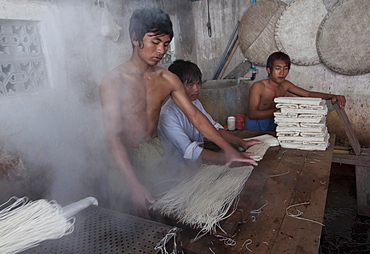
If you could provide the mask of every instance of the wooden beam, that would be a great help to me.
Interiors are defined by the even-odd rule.
[[[221,70],[225,64],[225,62],[229,57],[231,51],[235,44],[238,37],[238,29],[240,22],[239,20],[234,28],[234,29],[226,47],[221,57],[221,59],[217,67],[212,79],[214,80],[218,79],[218,78],[223,75],[220,75]]]
[[[364,155],[370,155],[370,148],[362,148],[361,150],[361,154]]]
[[[226,62],[222,68],[220,73],[218,77],[217,76],[217,80],[219,80],[221,79],[233,56],[235,52],[239,45],[239,40],[237,36],[235,41],[234,41],[230,52],[228,53]]]
[[[352,165],[359,166],[369,166],[370,164],[370,156],[363,156],[344,154],[338,154],[334,153],[332,158],[332,162],[337,163]],[[357,176],[356,177],[357,179]]]
[[[250,61],[246,60],[244,60],[222,79],[232,79],[243,78],[251,69],[252,65]]]
[[[342,122],[346,133],[350,143],[356,155],[359,155],[361,152],[361,148],[358,140],[353,130],[350,122],[344,109],[340,107],[338,103],[335,102],[333,105],[338,115],[338,116]]]

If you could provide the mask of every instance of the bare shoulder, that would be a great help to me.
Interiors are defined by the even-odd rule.
[[[266,86],[267,79],[263,79],[265,80],[260,80],[254,83],[251,87],[251,92],[256,92],[264,89]]]
[[[113,87],[119,83],[122,83],[124,80],[124,76],[125,78],[126,74],[124,70],[124,64],[123,64],[119,66],[107,73],[102,80],[101,84],[100,85],[101,88]]]
[[[101,94],[102,92],[107,93],[112,95],[116,94],[117,96],[119,93],[123,88],[127,92],[131,91],[139,81],[137,79],[136,75],[130,71],[130,66],[126,63],[125,63],[121,65],[112,70],[103,78],[99,88]]]
[[[296,87],[293,83],[288,80],[285,80],[282,84],[286,91],[287,90],[288,90],[293,87]]]
[[[179,80],[178,76],[173,73],[172,72],[161,67],[157,67],[162,69],[162,74],[161,76],[168,82],[164,82],[169,85],[173,88],[175,88],[180,85],[181,85],[181,81]]]
[[[254,83],[253,86],[255,85],[256,86],[265,86],[265,85],[267,81],[267,79],[262,79],[264,80],[260,80]]]

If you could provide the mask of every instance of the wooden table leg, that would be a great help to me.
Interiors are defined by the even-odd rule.
[[[370,167],[368,166],[355,166],[356,180],[357,203],[357,213],[360,215],[365,216],[369,216],[370,218]]]

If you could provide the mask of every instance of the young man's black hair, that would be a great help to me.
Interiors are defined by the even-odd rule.
[[[268,69],[272,70],[273,64],[275,60],[282,60],[287,64],[289,69],[290,69],[291,63],[290,57],[286,54],[282,52],[274,52],[268,57],[267,61],[266,68],[270,68]]]
[[[201,83],[202,81],[202,74],[198,66],[195,64],[189,61],[181,60],[180,59],[173,62],[168,68],[168,70],[177,75],[180,79],[183,84],[186,80],[189,83],[197,82]]]
[[[142,41],[145,34],[150,32],[158,35],[163,34],[169,35],[172,41],[173,35],[173,30],[172,23],[168,14],[158,8],[150,7],[146,7],[141,9],[136,10],[132,15],[130,19],[129,32],[131,40],[137,40],[141,48],[142,44]]]

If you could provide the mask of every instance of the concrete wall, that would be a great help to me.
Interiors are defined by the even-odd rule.
[[[212,34],[210,38],[207,27],[208,15],[207,1],[192,1],[192,7],[196,28],[195,32],[197,55],[197,63],[203,72],[204,79],[211,79],[216,70],[220,60],[227,46],[233,31],[236,25],[250,5],[250,1],[243,1],[239,0],[233,1],[229,1],[217,0],[209,1],[209,11]],[[229,66],[224,73],[226,74],[242,61],[245,58],[239,48],[238,48],[230,62]]]
[[[353,126],[357,137],[363,147],[370,147],[370,122],[369,118],[370,104],[370,93],[369,89],[370,81],[370,74],[351,76],[342,75],[334,72],[329,69],[323,64],[311,66],[302,66],[292,65],[288,78],[293,83],[307,90],[345,95],[347,99],[346,113]],[[197,51],[197,62],[204,74],[204,79],[210,79],[215,71],[219,60],[226,46],[236,22],[241,19],[244,13],[251,4],[251,1],[243,1],[239,0],[233,1],[214,0],[210,2],[210,13],[212,28],[212,37],[209,37],[206,25],[208,17],[207,14],[207,1],[200,1],[192,2],[193,13],[195,22],[197,25],[195,32]],[[340,122],[335,112],[331,112],[328,116],[328,122],[329,132],[337,135],[336,142],[341,145],[350,145]],[[239,48],[232,59],[228,68],[225,73],[226,74],[240,63],[245,58]],[[264,67],[258,67],[259,73],[256,80],[267,78],[267,74]],[[326,7],[330,8],[336,3],[342,0],[324,0]],[[292,2],[291,0],[283,0],[288,4]]]
[[[89,37],[86,31],[91,28],[90,17],[82,7],[58,7],[47,2],[13,1],[1,1],[0,18],[40,21],[40,31],[46,61],[48,77],[50,88],[37,93],[4,99],[0,100],[1,130],[0,142],[14,152],[18,153],[23,162],[26,172],[20,176],[16,174],[11,174],[0,182],[1,201],[12,195],[22,196],[27,194],[31,199],[43,197],[50,199],[55,199],[64,204],[71,202],[71,198],[78,199],[90,195],[101,196],[103,185],[98,182],[102,180],[102,170],[108,163],[106,150],[104,144],[99,101],[97,95],[98,79],[92,75],[93,55],[89,58],[89,50],[93,47],[88,45]]]

